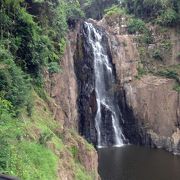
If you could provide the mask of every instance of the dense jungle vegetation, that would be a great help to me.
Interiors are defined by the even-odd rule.
[[[58,159],[56,155],[47,146],[47,142],[51,141],[55,143],[58,149],[63,148],[63,144],[57,132],[57,126],[47,109],[45,102],[37,96],[37,94],[47,100],[47,96],[43,87],[43,72],[45,68],[51,73],[59,72],[59,60],[63,55],[66,44],[66,35],[68,28],[68,21],[75,21],[84,16],[83,12],[78,1],[38,0],[1,0],[0,3],[0,173],[3,173],[20,177],[22,179],[44,179],[52,180],[56,179]],[[77,166],[73,165],[77,171],[77,177],[83,176],[83,170]],[[36,137],[38,133],[40,137]]]

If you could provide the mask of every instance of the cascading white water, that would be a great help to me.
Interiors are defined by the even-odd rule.
[[[107,145],[107,142],[103,142],[102,137],[102,107],[104,107],[110,112],[111,116],[110,120],[112,121],[112,130],[114,142],[113,143],[114,146],[122,146],[123,144],[123,136],[119,123],[119,116],[117,108],[117,104],[115,104],[115,97],[111,94],[114,94],[111,92],[115,81],[115,79],[113,75],[113,69],[108,56],[103,47],[102,43],[102,39],[103,37],[102,32],[100,32],[90,23],[85,22],[85,27],[87,28],[87,32],[88,40],[92,47],[94,58],[95,83],[95,87],[97,106],[97,111],[95,119],[95,124],[97,132],[98,140],[98,147],[102,147]]]

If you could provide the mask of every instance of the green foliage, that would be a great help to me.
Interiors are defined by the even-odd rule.
[[[7,100],[2,98],[1,96],[0,99],[0,118],[3,113],[8,113],[12,111],[12,107],[13,107],[11,103]]]
[[[171,70],[167,69],[166,70],[160,71],[159,70],[158,75],[164,76],[168,78],[174,79],[178,81],[179,80],[179,76],[177,72],[175,70]]]
[[[146,75],[146,71],[140,63],[138,67],[137,66],[138,76],[137,74],[136,78],[139,79],[143,76]]]
[[[137,32],[140,33],[144,33],[148,31],[144,22],[145,21],[140,20],[142,19],[131,18],[130,20],[129,18],[128,25],[128,32],[131,34],[133,34]]]
[[[160,47],[167,51],[167,50],[171,50],[172,48],[172,44],[171,40],[163,39],[160,44]]]
[[[53,180],[57,179],[58,163],[60,161],[57,156],[62,150],[70,154],[69,149],[63,145],[59,131],[59,127],[48,110],[48,106],[43,100],[50,103],[50,99],[44,89],[43,80],[43,70],[48,68],[50,74],[60,72],[59,62],[64,53],[66,46],[66,36],[69,23],[75,22],[84,15],[80,8],[79,2],[75,0],[62,1],[52,0],[34,0],[30,1],[24,0],[2,0],[0,3],[0,91],[0,173],[17,176],[21,179],[28,180]],[[89,175],[77,160],[77,146],[71,149],[72,156],[69,157],[73,166],[72,173],[76,174],[77,179],[92,179]],[[34,89],[40,95],[38,96],[33,90]]]
[[[85,16],[84,12],[81,10],[81,7],[79,1],[75,0],[68,0],[66,6],[66,11],[67,19],[76,20],[77,20]]]
[[[4,0],[0,2],[1,15],[0,23],[1,25],[1,40],[3,40],[5,45],[14,57],[13,59],[17,65],[21,67],[23,71],[31,75],[34,79],[40,78],[43,71],[44,67],[53,62],[57,62],[62,56],[64,52],[66,46],[66,42],[65,38],[68,26],[66,21],[75,21],[84,16],[83,12],[78,1],[77,0],[59,1],[48,0],[46,1],[27,1],[23,2],[22,0],[16,1],[9,0],[9,1]]]
[[[92,178],[83,170],[85,169],[79,168],[76,170],[75,179],[76,180],[91,180]]]
[[[178,20],[178,15],[176,11],[170,8],[168,8],[168,9],[159,15],[156,20],[156,23],[163,26],[172,26],[176,24]]]
[[[137,33],[141,35],[137,37],[138,42],[144,44],[149,44],[153,42],[153,39],[152,34],[148,28],[146,26],[145,22],[142,20],[135,17],[129,17],[128,24],[127,22],[127,27],[128,33],[132,34],[136,34]]]
[[[93,2],[93,0],[79,0],[80,5],[82,10],[87,10],[85,9],[90,8]]]
[[[70,150],[71,152],[71,153],[76,161],[78,160],[78,151],[77,146],[72,146]]]
[[[113,6],[104,10],[105,16],[120,15],[125,15],[126,13],[125,9],[120,8],[118,5],[111,5]]]
[[[176,83],[174,87],[174,90],[178,92],[179,94],[180,92],[180,83]]]
[[[0,97],[0,105],[1,109],[0,120],[0,173],[3,173],[11,175],[17,176],[22,179],[32,180],[36,179],[43,180],[56,179],[57,165],[58,159],[56,155],[49,149],[45,146],[48,141],[51,141],[52,137],[56,136],[48,130],[44,131],[41,135],[41,143],[31,141],[26,137],[32,136],[32,132],[27,131],[27,119],[25,123],[19,119],[14,118],[12,111],[13,108],[10,102]],[[44,112],[38,112],[34,117],[39,120],[40,114]],[[59,140],[55,143],[59,146]],[[49,123],[49,127],[51,127],[51,123]],[[36,132],[38,126],[36,124]],[[32,123],[35,124],[34,120]],[[41,121],[42,125],[43,127],[43,123]]]
[[[176,80],[176,83],[173,89],[178,92],[180,92],[180,80],[179,76],[180,78],[179,74],[180,72],[179,69],[180,66],[176,65],[178,66],[176,66],[172,68],[161,70],[156,73],[157,75],[164,76],[164,77]],[[179,73],[178,72],[179,70]]]
[[[61,1],[61,3],[57,5],[56,9],[55,7],[51,7],[50,12],[51,13],[52,11],[53,17],[49,17],[49,21],[48,23],[53,27],[51,28],[49,27],[50,31],[51,29],[50,34],[52,30],[53,34],[52,39],[53,39],[59,43],[64,36],[66,35],[67,27],[67,22],[66,24],[67,19],[66,8],[66,3],[63,1]],[[50,18],[54,18],[55,19],[50,19]]]
[[[6,99],[11,102],[14,107],[18,108],[28,104],[29,102],[30,90],[31,88],[29,78],[23,73],[19,67],[17,67],[13,60],[13,56],[10,53],[10,52],[4,49],[4,46],[1,46],[0,53],[0,61],[1,59],[0,68],[0,94]]]
[[[153,41],[153,37],[151,32],[150,31],[146,31],[142,36],[142,42],[146,44],[151,44]]]
[[[163,59],[161,51],[158,49],[156,49],[153,53],[153,55],[152,55],[154,59],[162,61]]]
[[[14,118],[12,118],[13,114],[13,112],[11,109],[13,108],[10,102],[1,98],[0,99],[0,105],[2,109],[1,108],[0,121],[0,173],[5,172],[3,173],[9,172],[10,174],[10,171],[8,171],[9,166],[10,168],[11,162],[11,149],[12,145],[16,144],[17,141],[22,137],[23,131],[21,127],[21,122]]]
[[[49,73],[52,73],[50,74],[54,73],[58,73],[60,71],[59,64],[56,62],[51,62],[50,64],[49,62],[48,69]]]
[[[65,51],[66,45],[66,40],[63,38],[62,38],[59,45],[61,47],[60,50],[60,54],[62,57]]]
[[[26,141],[27,142],[22,142],[17,144],[16,146],[12,146],[10,150],[11,155],[10,164],[7,170],[13,175],[16,175],[22,179],[32,180],[36,179],[43,180],[56,179],[56,172],[58,159],[56,155],[51,151],[43,146],[38,144]]]
[[[11,0],[5,1],[6,0],[0,2],[1,16],[0,22],[1,26],[0,56],[1,62],[0,67],[0,75],[1,79],[0,84],[0,93],[8,100],[12,103],[13,107],[17,109],[26,105],[29,116],[32,112],[33,104],[31,100],[30,90],[31,88],[29,74],[32,78],[32,82],[40,89],[43,89],[43,69],[47,66],[51,74],[59,72],[60,68],[58,62],[63,55],[66,47],[66,42],[67,22],[68,18],[77,19],[81,17],[80,6],[77,0],[75,4],[70,1],[50,1],[52,0],[44,1],[26,1],[26,3],[20,0],[15,2]]]
[[[164,26],[172,26],[176,25],[180,23],[180,15],[179,17],[180,11],[180,4],[179,0],[124,0],[123,4],[127,9],[130,14],[134,14],[135,16],[143,19],[147,21],[151,21],[153,20],[157,23]]]
[[[52,140],[53,134],[50,132],[46,131],[44,132],[40,135],[39,142],[41,144],[46,146],[48,141]]]

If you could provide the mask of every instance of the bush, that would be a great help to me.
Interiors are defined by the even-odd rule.
[[[125,9],[120,8],[118,5],[113,5],[113,6],[104,10],[105,16],[118,15],[125,15],[126,14]]]
[[[142,66],[140,63],[138,67],[137,66],[138,76],[137,74],[136,78],[139,79],[145,75],[146,75],[147,72],[146,71]]]
[[[60,70],[60,68],[58,67],[60,67],[58,63],[56,62],[51,62],[50,64],[49,62],[48,69],[48,70],[50,74],[54,73],[58,73]]]
[[[168,8],[168,9],[159,15],[156,20],[156,23],[163,26],[171,26],[175,25],[178,20],[178,15],[175,10]]]
[[[45,60],[47,59],[47,52],[48,48],[45,41],[43,36],[41,36],[41,30],[39,26],[33,21],[33,17],[29,14],[23,9],[21,9],[17,12],[16,21],[16,28],[13,33],[17,35],[16,36],[21,38],[21,42],[17,51],[16,58],[16,63],[22,67],[24,71],[29,72],[32,76],[36,77],[42,72],[42,68],[45,64]]]
[[[174,90],[180,93],[180,84],[178,83],[176,83],[175,87],[174,85]]]
[[[179,80],[179,76],[177,72],[176,71],[167,69],[167,70],[162,71],[158,72],[158,75],[164,76],[168,78],[174,79],[178,81]]]
[[[128,13],[135,15],[136,17],[144,19],[144,20],[152,22],[152,21],[156,22],[161,25],[165,26],[169,26],[176,25],[180,23],[180,15],[179,17],[180,11],[180,5],[179,0],[136,0],[124,0],[123,3],[123,4],[127,9]]]
[[[67,19],[70,19],[75,21],[83,17],[85,17],[85,15],[83,11],[81,9],[79,2],[76,0],[70,0],[72,1],[67,1],[66,8],[66,13]]]
[[[153,58],[157,60],[161,60],[162,62],[163,58],[162,55],[160,51],[160,49],[159,51],[158,49],[154,51],[152,57],[153,55]]]
[[[29,99],[31,87],[30,82],[28,76],[27,76],[22,72],[20,68],[16,66],[13,60],[13,56],[6,50],[5,50],[3,46],[1,46],[0,53],[0,61],[1,59],[0,67],[1,65],[0,72],[0,92],[4,97],[6,99],[11,102],[13,106],[17,109],[29,103]]]
[[[128,32],[131,34],[138,33],[136,32],[141,33],[146,33],[148,30],[146,27],[145,23],[143,23],[145,22],[139,19],[133,18],[129,20],[128,23]]]
[[[76,161],[78,161],[78,148],[76,146],[72,146],[70,150],[71,152],[71,153]]]
[[[164,76],[164,77],[176,80],[176,83],[173,89],[178,92],[180,92],[180,81],[178,72],[174,69],[164,69],[166,70],[162,70],[158,72],[157,71],[157,75]]]
[[[46,131],[42,133],[41,134],[39,139],[39,143],[42,145],[46,146],[48,141],[50,141],[52,139],[53,135],[51,132]]]

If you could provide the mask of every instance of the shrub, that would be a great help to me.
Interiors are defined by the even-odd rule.
[[[137,32],[140,33],[146,33],[148,30],[146,27],[145,23],[143,23],[145,22],[139,19],[133,18],[129,20],[128,23],[128,32],[131,34],[133,34]]]
[[[161,44],[159,45],[165,50],[171,50],[172,46],[172,44],[171,40],[162,40]]]
[[[159,49],[156,49],[153,53],[153,55],[152,55],[154,59],[159,60],[161,60],[162,62],[163,58],[162,55]]]
[[[178,83],[176,83],[175,87],[174,85],[174,90],[180,93],[180,84]]]
[[[66,13],[67,19],[70,19],[75,21],[85,16],[84,12],[82,11],[80,6],[79,1],[75,0],[70,0],[72,1],[67,1],[66,8]]]
[[[160,71],[158,73],[159,75],[164,76],[168,78],[174,79],[178,81],[179,80],[179,76],[177,72],[176,71],[167,69],[168,70]]]
[[[176,25],[180,23],[180,15],[179,17],[180,9],[180,5],[179,0],[124,0],[123,3],[123,4],[127,9],[127,11],[131,14],[135,15],[135,16],[143,19],[147,21],[152,21],[156,22],[161,25],[165,26],[169,26]]]
[[[118,5],[113,5],[113,6],[104,10],[105,16],[108,17],[106,16],[117,15],[125,15],[126,13],[125,9],[120,8]]]
[[[48,70],[50,74],[54,73],[58,73],[60,70],[60,68],[58,67],[60,67],[58,63],[56,62],[51,62],[50,64],[49,62],[48,69]]]
[[[45,146],[48,144],[46,143],[52,139],[53,135],[51,132],[45,131],[47,132],[43,132],[40,136],[39,141],[39,143]]]
[[[78,161],[78,148],[76,146],[72,146],[70,150],[71,152],[71,153],[76,161]]]
[[[143,76],[146,75],[146,70],[142,67],[143,66],[139,64],[138,68],[137,66],[138,76],[137,74],[136,78],[139,79]]]
[[[1,64],[2,68],[0,68],[0,80],[1,78],[0,85],[0,93],[3,94],[4,98],[11,102],[13,106],[17,109],[23,106],[28,104],[28,102],[30,94],[30,90],[31,88],[29,78],[23,73],[19,67],[17,67],[13,60],[13,56],[11,55],[9,51],[5,50],[3,46],[1,46],[0,52],[0,56]]]
[[[178,15],[176,11],[170,8],[169,8],[163,12],[158,16],[156,20],[157,24],[164,26],[170,26],[175,25],[178,19]]]

